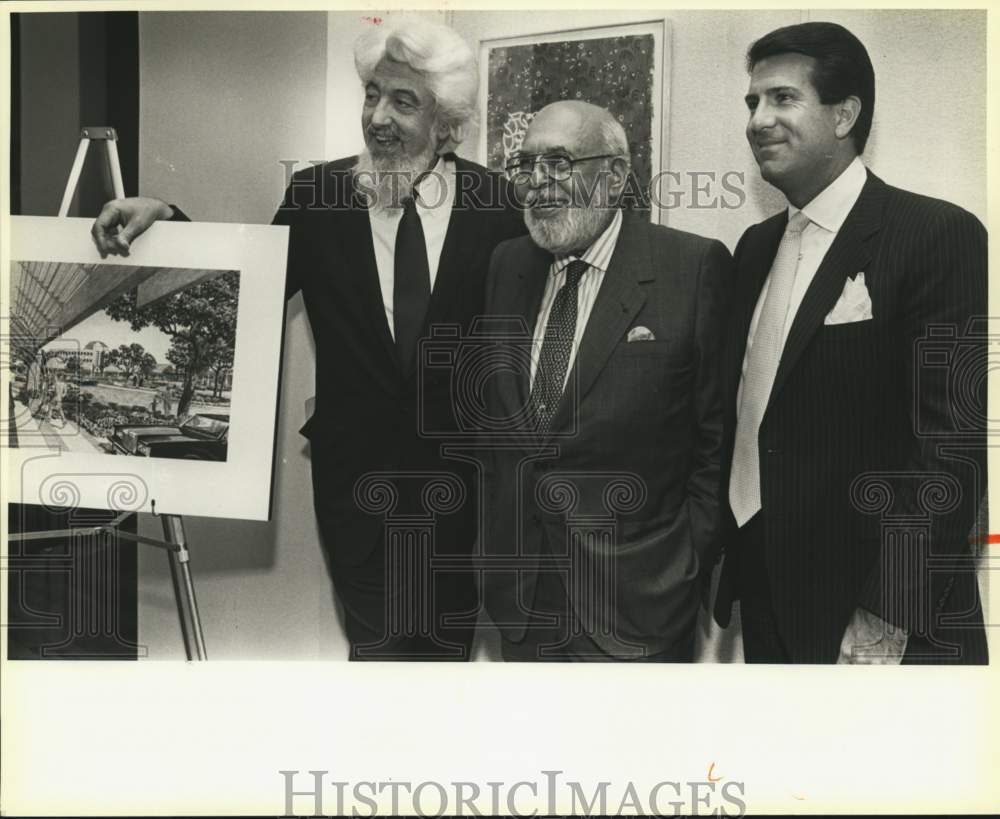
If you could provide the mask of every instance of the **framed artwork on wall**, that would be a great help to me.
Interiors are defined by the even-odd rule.
[[[511,154],[518,150],[533,116],[545,105],[561,100],[581,100],[609,109],[623,126],[628,138],[634,178],[641,192],[648,192],[652,175],[661,169],[661,143],[668,89],[665,20],[545,33],[481,41],[480,60],[482,115],[480,134],[480,160],[490,169],[501,170]]]

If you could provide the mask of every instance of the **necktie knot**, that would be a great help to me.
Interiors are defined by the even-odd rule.
[[[802,233],[806,227],[810,224],[810,218],[801,210],[791,217],[786,228],[786,234],[791,234]]]
[[[570,262],[566,269],[566,285],[572,288],[576,288],[584,274],[591,265],[581,260],[577,259]]]

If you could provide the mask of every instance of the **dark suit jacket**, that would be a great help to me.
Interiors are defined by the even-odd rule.
[[[911,647],[928,648],[923,633],[935,613],[964,614],[961,626],[935,631],[939,638],[960,643],[965,663],[985,652],[974,574],[939,559],[968,552],[968,536],[985,489],[985,335],[968,321],[986,315],[986,231],[973,216],[952,204],[892,188],[870,173],[861,194],[821,264],[790,329],[759,434],[762,510],[771,595],[779,629],[794,662],[835,662],[846,625],[858,606],[912,631]],[[736,421],[736,398],[751,317],[787,221],[785,211],[747,230],[736,248],[736,295],[726,360],[725,405],[727,413],[724,484],[727,488]],[[823,322],[843,291],[846,279],[863,271],[874,318],[862,322],[828,325]],[[730,551],[731,528],[716,610],[717,621],[728,624],[732,600],[738,596],[738,550]],[[939,561],[928,573],[926,557]]]
[[[382,300],[367,208],[356,191],[350,170],[357,158],[352,157],[296,172],[273,222],[290,227],[287,296],[301,289],[316,345],[316,397],[314,413],[301,431],[311,442],[315,506],[327,550],[340,564],[360,564],[382,540],[382,516],[361,509],[355,498],[356,481],[371,471],[444,471],[470,477],[457,461],[440,459],[439,446],[446,441],[437,434],[455,427],[450,371],[442,367],[404,378],[399,367]],[[451,325],[464,334],[473,318],[483,312],[484,284],[490,255],[497,243],[525,231],[506,180],[482,167],[452,156],[456,164],[456,196],[432,293],[425,331],[436,325]],[[466,502],[458,512],[438,518],[437,542],[469,549],[474,536],[476,490],[469,486]],[[436,435],[425,437],[419,435],[418,420]]]
[[[585,586],[589,592],[570,596],[581,620],[604,650],[617,656],[633,644],[655,653],[690,635],[698,606],[698,570],[713,563],[717,553],[721,435],[721,353],[731,258],[723,244],[627,216],[593,308],[550,435],[537,437],[532,431],[533,419],[519,412],[528,404],[529,372],[527,355],[552,257],[525,237],[502,243],[493,254],[487,287],[487,311],[491,317],[512,316],[509,337],[494,340],[498,364],[485,390],[490,417],[520,419],[520,433],[493,442],[483,560],[485,603],[493,619],[509,639],[519,642],[525,633],[524,612],[534,599],[538,561],[572,555],[575,564],[566,582]],[[627,342],[629,330],[645,326],[656,340]]]

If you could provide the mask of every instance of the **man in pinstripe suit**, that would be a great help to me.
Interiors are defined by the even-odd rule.
[[[890,187],[865,168],[860,159],[873,120],[874,72],[864,46],[847,30],[831,23],[807,23],[775,30],[750,46],[747,136],[763,178],[786,194],[789,209],[747,230],[736,249],[737,285],[726,363],[725,396],[727,430],[724,484],[732,514],[715,616],[726,626],[733,600],[740,597],[745,654],[748,662],[984,663],[987,656],[981,608],[968,538],[985,485],[985,336],[969,321],[986,313],[986,232],[974,216],[951,204]],[[961,370],[969,374],[972,413],[955,403],[950,385]]]

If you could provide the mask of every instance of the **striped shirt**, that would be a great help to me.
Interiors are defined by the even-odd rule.
[[[572,254],[555,256],[550,266],[536,324],[531,353],[530,383],[533,388],[546,328],[555,297],[566,281],[566,268],[572,261],[579,259],[590,265],[581,278],[578,288],[578,312],[575,333],[563,385],[564,390],[574,364],[577,352],[591,312],[615,248],[622,227],[622,212],[618,209],[609,225],[593,244],[580,256]]]

